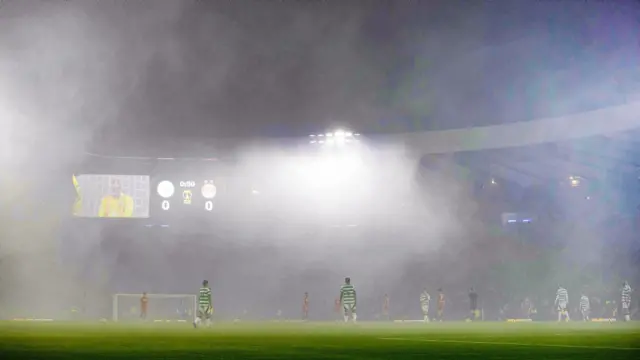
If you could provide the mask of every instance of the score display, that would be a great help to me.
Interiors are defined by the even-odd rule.
[[[217,193],[217,188],[213,180],[208,179],[204,180],[192,180],[188,179],[172,180],[168,179],[158,181],[156,185],[156,193],[159,200],[154,205],[159,207],[159,210],[163,212],[170,212],[177,211],[182,212],[187,211],[211,212],[214,210],[215,200]]]

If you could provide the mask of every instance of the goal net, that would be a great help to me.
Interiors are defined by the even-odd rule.
[[[197,314],[196,295],[180,294],[147,294],[148,301],[147,305],[146,318],[142,316],[141,301],[142,294],[115,294],[113,297],[112,320],[115,322],[140,322],[144,321],[163,322],[192,322]]]

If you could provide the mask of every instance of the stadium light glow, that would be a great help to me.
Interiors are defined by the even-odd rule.
[[[578,176],[570,176],[569,178],[571,187],[576,187],[580,186],[581,182],[581,178]]]
[[[319,189],[339,187],[344,184],[356,181],[360,176],[363,170],[363,163],[359,154],[349,152],[340,154],[328,153],[317,156],[306,157],[297,161],[291,168],[294,172],[297,183],[308,185],[317,190]]]
[[[329,146],[336,145],[353,144],[351,143],[359,142],[359,138],[360,134],[347,131],[341,129],[331,132],[324,133],[318,134],[309,134],[309,144],[325,144]]]
[[[160,182],[157,187],[157,194],[163,198],[169,198],[174,195],[175,191],[175,188],[172,182],[166,180]]]

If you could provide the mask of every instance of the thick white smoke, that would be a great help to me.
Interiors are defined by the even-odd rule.
[[[503,81],[501,93],[491,91],[495,78],[507,79],[519,75],[520,68],[495,71],[496,56],[472,49],[482,48],[490,25],[485,14],[461,14],[450,5],[429,13],[403,8],[397,14],[408,22],[426,13],[435,30],[408,27],[381,42],[364,35],[383,25],[374,14],[353,5],[303,2],[261,2],[223,2],[205,6],[202,2],[154,1],[3,1],[0,7],[0,153],[2,221],[13,226],[3,226],[0,247],[4,301],[9,304],[21,303],[33,288],[52,294],[67,293],[69,297],[28,306],[50,312],[61,311],[85,292],[123,291],[114,284],[125,277],[130,291],[189,292],[204,278],[210,278],[216,292],[225,294],[222,307],[236,312],[254,297],[263,295],[262,310],[277,307],[282,295],[305,290],[329,294],[347,275],[372,298],[393,291],[410,299],[423,286],[438,287],[444,272],[461,285],[470,271],[467,262],[485,230],[471,219],[478,210],[468,184],[446,157],[425,170],[411,151],[397,144],[359,154],[364,160],[320,160],[324,167],[310,166],[305,151],[255,146],[244,140],[221,141],[215,138],[247,135],[302,134],[350,124],[354,128],[393,112],[421,118],[433,116],[431,126],[465,119],[464,125],[482,124],[493,112],[502,114],[500,121],[510,121],[525,101],[500,101],[515,91]],[[165,148],[177,133],[201,136],[188,147],[219,150],[233,141],[238,162],[231,171],[247,175],[265,198],[271,189],[282,195],[260,210],[270,227],[238,227],[243,237],[233,242],[223,233],[184,239],[180,233],[154,237],[145,232],[89,231],[80,235],[96,246],[83,249],[95,274],[89,284],[71,281],[80,269],[59,263],[57,240],[64,235],[61,228],[71,202],[61,190],[87,148],[123,155],[136,146],[160,156],[171,156]],[[559,96],[548,96],[550,113],[564,111],[609,93],[613,85],[596,77]],[[573,77],[561,71],[522,75],[521,85],[538,79],[540,87],[527,89],[542,92],[545,78],[555,85]],[[505,46],[502,51],[525,59],[540,42],[535,36],[517,46]],[[396,61],[385,53],[402,53],[413,70],[402,71],[395,80]],[[540,101],[532,109],[533,116],[546,115]],[[586,73],[598,68],[597,59],[583,68]],[[147,251],[151,240],[162,240],[162,245]],[[356,213],[353,221],[339,222]],[[317,124],[317,129],[306,129],[309,123]],[[335,183],[352,183],[345,189]],[[223,249],[221,243],[234,245]]]

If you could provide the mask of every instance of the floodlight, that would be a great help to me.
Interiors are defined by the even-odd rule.
[[[175,188],[172,182],[166,180],[160,182],[157,187],[157,194],[164,198],[169,198],[174,195],[175,189]]]
[[[578,176],[570,176],[569,178],[570,182],[570,186],[572,187],[576,187],[580,186],[581,178]]]
[[[315,144],[336,145],[341,146],[347,144],[351,144],[355,142],[359,142],[359,138],[360,134],[349,131],[342,129],[337,129],[337,130],[330,132],[321,133],[309,135],[309,144]]]

